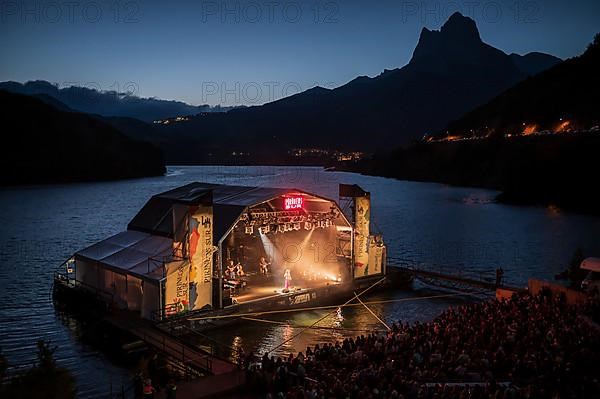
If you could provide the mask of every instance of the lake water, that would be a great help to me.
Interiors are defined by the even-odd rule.
[[[338,183],[355,183],[372,193],[372,227],[384,234],[389,254],[409,264],[467,272],[490,272],[501,266],[509,283],[525,286],[529,276],[550,279],[565,267],[576,248],[582,248],[587,256],[600,255],[600,218],[567,213],[551,208],[509,206],[493,203],[496,192],[480,189],[451,187],[437,184],[407,182],[340,172],[326,172],[319,168],[271,167],[172,167],[168,168],[168,176],[115,182],[9,188],[0,190],[0,348],[12,365],[27,366],[35,359],[35,344],[38,339],[47,339],[59,347],[56,354],[59,363],[71,369],[76,376],[80,397],[107,397],[110,387],[128,383],[131,372],[114,364],[101,353],[81,341],[79,325],[55,312],[51,299],[52,277],[55,268],[75,251],[125,229],[128,222],[151,195],[194,181],[280,187],[293,187],[337,199]],[[322,316],[324,312],[314,311],[269,318],[273,323],[250,322],[213,333],[213,337],[227,345],[261,352],[273,348]],[[431,319],[449,306],[469,301],[463,297],[428,298],[441,293],[417,284],[414,290],[380,293],[371,296],[370,300],[407,299],[373,306],[373,310],[387,321]],[[343,311],[343,322],[331,317],[319,325],[325,327],[338,325],[349,330],[380,329],[381,325],[364,309],[352,308]],[[280,348],[276,353],[303,350],[310,343],[335,340],[358,331],[308,330]]]

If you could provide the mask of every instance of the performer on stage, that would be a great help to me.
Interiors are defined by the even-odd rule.
[[[285,290],[289,290],[291,281],[292,280],[291,273],[290,269],[285,269],[284,276],[284,288]]]
[[[235,268],[236,268],[236,272],[238,277],[242,277],[245,276],[245,272],[244,272],[242,264],[238,262]]]
[[[266,275],[268,274],[268,266],[271,264],[267,262],[264,257],[261,257],[259,261],[259,269],[261,274]]]
[[[227,278],[234,279],[236,279],[236,270],[237,268],[232,259],[231,261],[230,259],[229,264],[225,273]]]

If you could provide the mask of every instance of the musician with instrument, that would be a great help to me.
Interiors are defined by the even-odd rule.
[[[267,262],[265,258],[263,257],[261,257],[259,261],[259,270],[261,274],[266,275],[269,273],[268,266],[272,263]]]
[[[245,276],[245,272],[244,272],[242,264],[239,261],[235,266],[235,271],[238,277],[240,278]]]
[[[225,276],[230,279],[235,280],[236,278],[236,274],[237,266],[235,265],[233,260],[229,260],[229,263],[225,272]]]

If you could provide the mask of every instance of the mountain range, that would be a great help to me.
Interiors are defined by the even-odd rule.
[[[561,62],[557,57],[540,53],[531,53],[524,56],[513,54],[509,55],[483,42],[473,20],[455,12],[438,31],[423,29],[410,62],[402,68],[386,71],[374,78],[361,76],[336,89],[315,88],[265,105],[232,110],[226,113],[204,115],[173,127],[173,137],[191,139],[201,136],[202,144],[207,148],[224,139],[236,150],[251,149],[258,152],[267,147],[264,155],[291,147],[318,147],[370,151],[408,143],[428,132],[439,130],[449,122],[491,99],[514,84]]]
[[[586,130],[600,124],[600,74],[596,71],[600,70],[600,36],[597,35],[586,51],[582,55],[566,60],[560,64],[516,84],[487,103],[483,104],[449,124],[439,133],[442,137],[448,135],[455,137],[496,135],[496,136],[540,133],[561,130]]]
[[[594,188],[600,169],[597,161],[600,150],[600,33],[584,54],[570,59],[523,81],[473,111],[451,123],[431,139],[367,159],[354,170],[408,180],[433,181],[462,186],[486,187],[501,191],[498,200],[511,203],[552,205],[588,213],[599,213],[600,192]]]
[[[234,152],[251,155],[240,161],[259,163],[284,162],[290,147],[315,147],[340,150],[357,150],[370,152],[410,143],[428,133],[438,131],[449,123],[519,82],[562,62],[558,57],[536,52],[524,55],[508,54],[483,42],[473,19],[455,12],[438,31],[423,28],[418,43],[408,64],[401,68],[388,70],[375,77],[361,76],[334,90],[317,87],[264,105],[232,109],[227,112],[206,112],[206,106],[195,107],[184,103],[99,92],[89,89],[73,87],[60,89],[47,82],[39,81],[23,84],[8,82],[0,84],[0,88],[25,94],[35,95],[47,102],[55,99],[72,110],[95,114],[132,137],[151,141],[163,149],[169,163],[198,163],[223,161]],[[138,122],[189,114],[197,114],[186,121],[163,126],[154,126]],[[214,111],[224,109],[207,108]]]
[[[144,98],[128,93],[123,93],[115,91],[100,91],[93,88],[74,86],[60,88],[56,85],[42,80],[37,80],[24,83],[9,81],[0,83],[0,89],[22,94],[36,96],[47,102],[51,99],[57,100],[62,104],[72,110],[109,117],[124,117],[135,118],[150,123],[156,120],[160,120],[172,117],[194,115],[209,112],[225,112],[233,107],[214,107],[207,105],[194,106],[183,102],[153,98]]]

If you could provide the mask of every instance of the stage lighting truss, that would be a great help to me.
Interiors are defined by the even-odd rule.
[[[239,218],[245,227],[245,233],[250,235],[254,233],[254,229],[248,227],[258,226],[259,232],[265,234],[270,232],[277,233],[282,233],[290,231],[300,231],[303,226],[305,230],[311,230],[317,228],[328,228],[336,225],[335,221],[339,216],[339,211],[333,207],[330,211],[324,212],[288,211],[266,212],[255,212],[245,213]]]

